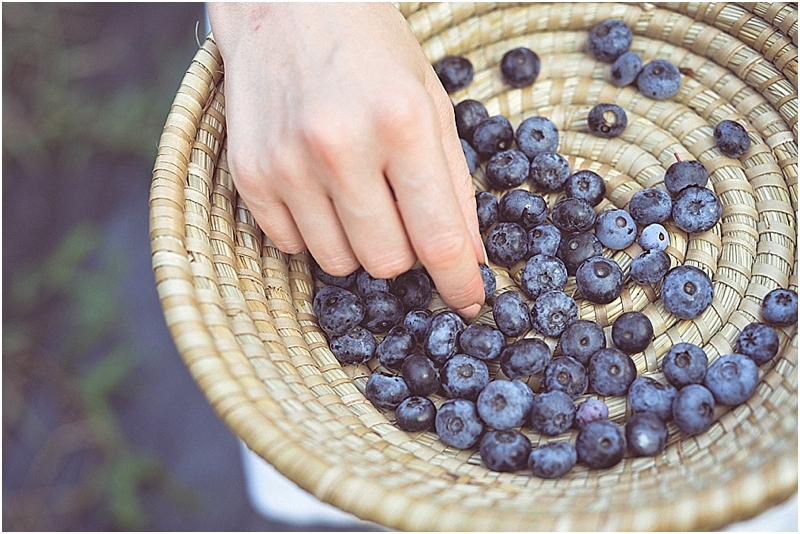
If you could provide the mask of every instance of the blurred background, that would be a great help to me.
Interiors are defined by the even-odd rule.
[[[148,194],[158,141],[173,98],[205,31],[203,3],[140,3],[96,4],[2,3],[3,104],[3,339],[2,406],[3,411],[2,530],[49,531],[163,530],[200,531],[295,530],[291,525],[270,521],[253,511],[248,501],[237,439],[212,411],[182,363],[166,327],[155,288],[148,235]]]

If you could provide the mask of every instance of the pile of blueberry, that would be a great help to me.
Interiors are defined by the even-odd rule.
[[[478,445],[482,462],[494,471],[515,471],[528,467],[537,477],[556,478],[568,472],[578,461],[591,468],[611,468],[627,454],[652,457],[666,448],[668,420],[688,435],[705,432],[712,424],[716,404],[738,405],[752,396],[758,381],[758,367],[772,359],[780,348],[777,328],[797,323],[798,295],[789,289],[774,289],[763,300],[762,319],[741,330],[733,353],[721,356],[709,366],[704,349],[691,343],[676,343],[662,358],[663,383],[650,376],[639,376],[631,355],[644,351],[653,342],[654,328],[646,314],[635,311],[623,312],[610,326],[610,347],[601,324],[579,318],[577,300],[564,291],[571,276],[582,299],[607,305],[621,295],[627,279],[639,285],[660,285],[660,297],[665,309],[680,319],[695,319],[712,304],[714,288],[706,272],[689,264],[670,268],[669,234],[662,224],[668,220],[690,235],[710,231],[722,215],[720,199],[706,186],[710,175],[700,161],[676,161],[664,174],[664,189],[648,188],[633,194],[627,209],[595,210],[607,193],[604,178],[589,170],[572,171],[567,160],[556,152],[560,136],[554,123],[543,117],[528,117],[514,130],[505,116],[490,116],[480,101],[464,100],[455,106],[456,126],[472,173],[481,165],[495,193],[476,192],[478,220],[490,261],[513,272],[519,288],[498,292],[494,271],[480,265],[493,324],[465,323],[454,311],[430,311],[434,288],[425,269],[413,269],[391,280],[376,279],[362,269],[344,277],[332,276],[314,265],[316,279],[326,285],[314,296],[314,309],[335,357],[343,364],[363,364],[375,358],[381,367],[366,382],[365,395],[378,409],[393,410],[397,426],[408,432],[434,431],[447,446],[464,449]],[[639,90],[653,98],[668,98],[678,91],[681,75],[671,63],[658,59],[646,65],[629,49],[633,35],[623,22],[609,19],[591,29],[588,51],[602,61],[612,62],[611,81],[619,86],[637,81]],[[540,72],[539,56],[525,47],[509,51],[500,62],[503,79],[514,88],[532,84]],[[588,115],[589,132],[602,137],[620,136],[628,123],[624,110],[612,104],[597,104]],[[464,88],[472,81],[473,69],[466,57],[446,57],[433,66],[449,93]],[[742,155],[749,145],[734,127],[721,123],[714,135],[722,153]],[[601,398],[625,396],[633,414],[622,426],[608,419],[609,409]],[[628,273],[602,252],[628,249],[636,241],[644,251],[633,259]],[[555,439],[534,448],[523,427]],[[556,194],[562,199],[550,210],[543,194]],[[534,375],[541,379],[536,395],[526,381]],[[578,429],[574,445],[564,438],[571,429]],[[558,340],[555,353],[541,337]],[[437,407],[431,397],[445,398]],[[520,187],[527,183],[536,193]]]

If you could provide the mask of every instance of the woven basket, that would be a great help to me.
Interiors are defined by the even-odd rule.
[[[376,409],[363,395],[365,381],[376,365],[341,366],[331,353],[311,307],[315,286],[307,254],[288,257],[272,246],[237,195],[226,162],[224,76],[218,49],[210,35],[192,61],[166,121],[156,162],[150,200],[152,256],[156,282],[167,323],[185,364],[215,410],[247,446],[313,495],[359,517],[391,528],[413,530],[710,530],[754,515],[797,492],[797,328],[780,329],[781,352],[760,368],[760,382],[752,399],[737,407],[720,407],[709,432],[688,437],[670,423],[668,448],[655,458],[626,458],[614,468],[597,471],[579,465],[559,480],[541,480],[526,472],[498,473],[483,468],[477,451],[447,448],[433,433],[406,434],[393,424],[393,414]],[[609,194],[598,208],[625,207],[635,192],[661,183],[675,152],[702,162],[710,172],[710,184],[724,204],[722,222],[706,234],[690,236],[669,225],[673,264],[693,264],[713,277],[714,304],[695,320],[679,320],[663,309],[659,288],[630,285],[619,298],[605,306],[579,300],[581,316],[607,326],[623,311],[639,310],[652,319],[656,340],[634,359],[639,373],[659,378],[661,358],[674,343],[685,341],[703,346],[711,361],[730,351],[741,328],[760,317],[760,301],[773,287],[797,288],[797,7],[790,3],[573,4],[401,4],[399,6],[432,62],[448,54],[467,56],[475,66],[474,82],[451,98],[483,101],[491,115],[504,114],[515,128],[526,116],[543,115],[555,122],[561,134],[559,149],[574,169],[592,169],[605,178]],[[651,101],[633,87],[617,88],[607,82],[609,68],[584,52],[589,28],[605,18],[622,18],[634,31],[633,49],[645,59],[666,58],[684,70],[681,92],[668,101]],[[499,60],[507,50],[526,45],[542,57],[541,74],[533,86],[513,90],[499,78]],[[586,113],[597,102],[615,102],[627,111],[630,123],[621,137],[607,141],[587,134]],[[739,160],[725,157],[714,147],[713,126],[725,118],[745,124],[754,146]],[[612,420],[622,423],[629,414],[624,397],[606,399]],[[494,265],[499,291],[515,286],[515,272]],[[626,271],[639,249],[635,245],[612,255]],[[575,436],[546,438],[526,429],[533,444]],[[485,307],[478,320],[492,325],[491,308]],[[483,173],[475,174],[476,188],[488,188]],[[436,297],[431,309],[445,307]],[[551,208],[558,197],[546,197]]]

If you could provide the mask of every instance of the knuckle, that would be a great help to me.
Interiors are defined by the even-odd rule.
[[[383,125],[391,130],[393,136],[401,135],[400,139],[404,139],[403,134],[411,137],[420,126],[426,122],[430,122],[431,112],[431,104],[427,96],[423,91],[411,88],[405,88],[398,91],[385,94],[378,98],[377,109]]]
[[[390,255],[385,255],[375,258],[364,259],[362,263],[366,271],[375,278],[388,279],[394,278],[399,275],[409,270],[414,266],[416,259],[412,254],[394,254]]]
[[[357,260],[353,256],[339,254],[333,255],[329,255],[325,254],[320,257],[314,256],[315,259],[320,267],[327,273],[334,276],[346,276],[354,272],[360,266]]]
[[[468,244],[468,237],[465,232],[458,231],[455,229],[440,229],[439,231],[432,234],[418,244],[418,253],[423,264],[430,268],[448,268],[457,264],[464,256],[464,251]]]

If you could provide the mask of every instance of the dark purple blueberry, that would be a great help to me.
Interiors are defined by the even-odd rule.
[[[467,163],[470,174],[474,174],[479,166],[480,162],[478,154],[466,140],[460,139],[461,146]]]
[[[447,310],[436,314],[432,317],[429,331],[424,343],[425,354],[437,365],[442,365],[457,352],[457,341],[459,333],[463,330],[465,326],[462,319],[454,312]]]
[[[316,279],[327,285],[332,285],[351,290],[355,283],[357,275],[357,270],[345,276],[335,276],[326,272],[319,266],[315,260],[312,263],[313,274]]]
[[[519,149],[531,160],[543,153],[556,152],[558,147],[559,135],[556,125],[550,120],[544,117],[538,116],[534,116],[523,120],[517,128],[515,135],[516,142]]]
[[[486,166],[485,171],[486,177],[493,188],[503,190],[507,190],[515,188],[523,184],[527,178],[529,173],[530,163],[527,157],[524,153],[516,149],[508,149],[493,155],[489,160]]]
[[[644,65],[637,78],[637,86],[640,92],[650,98],[657,100],[663,100],[668,99],[676,95],[680,89],[681,81],[680,71],[675,65],[668,61],[663,59],[656,59]]]
[[[500,67],[502,76],[505,81],[514,87],[522,87],[530,85],[535,81],[539,74],[541,66],[540,59],[536,53],[529,49],[524,47],[519,47],[508,51],[502,56]]]
[[[542,371],[551,359],[551,352],[549,346],[542,340],[538,338],[522,338],[511,343],[505,346],[501,352],[500,357],[500,367],[503,372],[509,379],[514,380],[524,378]]]
[[[578,406],[575,417],[575,421],[579,428],[583,428],[589,423],[593,421],[603,420],[607,420],[609,415],[609,410],[607,405],[602,401],[593,397],[588,397],[585,401]]]
[[[403,362],[414,350],[417,344],[413,332],[402,324],[398,324],[390,329],[384,338],[377,347],[376,354],[381,365],[391,369],[398,369],[402,366]]]
[[[577,461],[577,454],[573,445],[568,442],[551,442],[538,446],[531,451],[528,461],[528,465],[534,475],[540,478],[551,479],[559,478],[570,471]]]
[[[770,291],[763,299],[761,309],[762,316],[765,322],[777,327],[787,327],[798,323],[798,296],[796,292],[792,290],[783,288],[777,288]]]
[[[616,423],[606,420],[601,420],[589,423],[581,429],[577,436],[575,446],[578,460],[591,468],[598,469],[603,469],[611,467],[619,463],[626,453],[627,443],[623,429]]]
[[[551,217],[553,224],[563,232],[570,233],[581,231],[587,231],[593,228],[596,218],[596,214],[592,206],[584,200],[578,198],[570,197],[559,201],[554,207],[552,211]]]
[[[365,310],[364,318],[360,324],[369,331],[375,333],[382,333],[387,332],[394,326],[398,325],[403,320],[405,312],[404,311],[403,302],[394,294],[382,291],[377,291],[370,294],[363,298]]]
[[[624,275],[617,262],[612,259],[601,256],[596,256],[587,259],[579,266],[575,274],[575,279],[577,287],[583,297],[591,302],[599,304],[607,304],[619,297],[624,287]]]
[[[612,250],[622,250],[633,244],[636,240],[638,230],[635,221],[627,211],[620,209],[610,209],[602,212],[598,215],[595,225],[595,234],[598,240],[606,247]]]
[[[566,266],[568,274],[572,276],[576,274],[578,267],[586,260],[592,257],[601,256],[603,251],[603,246],[593,233],[589,232],[576,232],[563,237],[559,245],[557,256]]]
[[[531,307],[531,325],[538,332],[546,336],[553,337],[559,337],[566,326],[570,323],[578,319],[578,306],[573,298],[560,290],[549,290],[540,294]]]
[[[527,465],[528,458],[532,448],[530,440],[525,435],[514,429],[507,430],[491,430],[486,433],[481,440],[479,448],[481,458],[485,466],[492,471],[503,472],[514,471],[522,469]]]
[[[562,391],[574,399],[586,392],[589,383],[587,369],[578,361],[573,358],[566,356],[561,356],[551,360],[545,367],[544,376],[544,383],[547,391]]]
[[[692,384],[702,384],[708,367],[708,359],[706,354],[703,349],[696,345],[691,343],[681,342],[672,346],[665,355],[662,362],[662,371],[669,382],[674,386],[679,389]]]
[[[626,423],[625,430],[626,439],[628,448],[634,456],[641,457],[651,457],[663,451],[666,446],[668,434],[668,430],[665,422],[654,414],[649,412],[635,413]]]
[[[623,108],[615,104],[605,103],[597,103],[590,111],[587,117],[587,121],[589,132],[598,137],[605,138],[612,138],[620,136],[627,126],[628,122],[627,115]]]
[[[738,158],[744,155],[751,146],[751,141],[749,136],[743,126],[737,122],[729,120],[724,120],[719,122],[714,130],[714,138],[717,146],[724,155],[734,158]]]
[[[433,313],[431,310],[424,308],[409,310],[404,318],[403,325],[409,329],[413,334],[417,345],[422,346],[424,343],[430,328]]]
[[[459,137],[471,143],[474,130],[477,124],[490,117],[485,107],[481,102],[471,99],[465,99],[457,104],[454,109],[455,118],[457,130]]]
[[[412,395],[422,396],[424,397],[434,394],[440,388],[440,376],[438,371],[431,360],[422,354],[415,352],[406,357],[402,364],[402,374]]]
[[[418,432],[430,430],[434,427],[436,415],[436,408],[432,401],[423,396],[412,396],[403,400],[396,409],[395,414],[397,425],[399,428],[407,432]]]
[[[474,323],[467,326],[459,335],[459,344],[462,352],[479,359],[486,361],[492,361],[498,359],[502,350],[505,345],[505,339],[501,331],[484,324],[478,323]]]
[[[587,366],[592,356],[598,351],[606,347],[606,338],[603,328],[597,323],[593,321],[583,320],[577,320],[566,327],[560,338],[560,342],[562,354],[573,358]]]
[[[628,404],[634,412],[650,412],[654,414],[664,422],[669,421],[672,417],[672,405],[678,390],[670,384],[663,384],[650,377],[644,376],[640,376],[635,379],[628,390]]]
[[[548,213],[548,207],[546,201],[538,194],[522,189],[516,189],[506,192],[499,202],[499,210],[498,221],[513,222],[520,224],[526,231],[541,224],[546,220]]]
[[[617,348],[628,354],[632,354],[644,351],[653,339],[654,331],[651,321],[644,313],[636,311],[623,312],[613,323],[611,330],[611,336],[614,343]]]
[[[531,389],[520,381],[502,380],[491,380],[477,397],[476,406],[480,417],[488,427],[497,430],[504,430],[521,426],[525,421],[530,411],[533,400],[533,393],[526,395],[523,388]]]
[[[432,284],[429,276],[423,269],[413,269],[403,273],[396,277],[392,284],[391,292],[399,298],[405,310],[427,307],[432,298]]]
[[[439,78],[446,91],[450,93],[463,89],[471,83],[474,75],[474,69],[472,64],[467,58],[458,56],[446,56],[434,63],[434,70]]]
[[[489,382],[489,375],[487,366],[483,361],[468,355],[459,353],[453,356],[443,365],[440,375],[441,386],[449,396],[455,398],[464,398],[474,401]]]
[[[645,250],[632,260],[629,272],[632,280],[640,285],[653,284],[659,282],[666,274],[669,270],[671,263],[670,256],[665,252],[661,250]]]
[[[597,351],[591,358],[588,369],[589,384],[596,393],[603,396],[618,396],[626,394],[630,386],[637,376],[636,366],[630,356],[612,346]]]
[[[488,233],[485,244],[487,254],[490,260],[501,266],[508,267],[525,258],[527,251],[527,231],[520,225],[513,222],[499,222]]]
[[[631,198],[628,208],[630,214],[638,225],[644,226],[654,223],[661,223],[669,219],[672,213],[672,200],[669,194],[661,189],[653,188],[648,188],[634,194]]]
[[[662,302],[667,311],[682,319],[693,319],[697,317],[710,306],[714,295],[713,286],[707,274],[695,266],[689,265],[681,265],[670,270],[664,277],[661,294]]]
[[[403,378],[402,377],[378,371],[371,374],[367,381],[365,388],[365,396],[369,400],[377,407],[382,409],[393,410],[405,399],[410,396],[410,392]]]
[[[518,291],[506,291],[496,296],[493,306],[493,315],[496,326],[503,334],[509,337],[518,337],[528,332],[531,328],[529,307],[524,297]]]
[[[330,342],[330,348],[335,357],[343,364],[361,364],[370,360],[376,353],[377,342],[371,332],[363,328],[356,326],[344,334],[332,338]]]
[[[685,160],[673,163],[667,170],[664,177],[664,184],[671,195],[676,196],[684,189],[690,186],[705,187],[708,182],[709,176],[708,172],[704,165],[699,161],[693,160]]]
[[[497,115],[488,118],[479,123],[473,131],[471,144],[481,158],[486,159],[497,153],[511,148],[514,138],[514,133],[513,128],[507,118],[501,115]]]
[[[714,413],[716,405],[713,394],[703,385],[695,384],[689,384],[679,390],[673,402],[673,419],[680,430],[693,435],[702,433],[708,430],[713,422]]]
[[[532,406],[530,416],[532,426],[538,431],[545,435],[551,436],[555,436],[566,431],[572,426],[576,412],[576,408],[572,398],[567,394],[562,391],[554,390],[542,393],[535,397]]]
[[[636,53],[632,51],[628,51],[619,56],[614,62],[611,67],[610,80],[612,84],[618,87],[624,87],[633,84],[642,68],[643,63],[641,57]]]
[[[561,233],[557,227],[550,223],[545,223],[528,230],[528,251],[527,256],[530,257],[538,254],[542,254],[552,256],[556,256],[561,240]]]
[[[440,407],[435,416],[435,429],[439,437],[446,445],[460,449],[466,449],[476,444],[484,430],[484,426],[479,416],[474,402],[463,398],[447,399]]]
[[[655,249],[664,251],[669,245],[669,235],[666,229],[660,224],[656,223],[652,223],[643,228],[638,240],[639,245],[646,251]]]
[[[690,186],[681,191],[674,200],[673,204],[672,217],[677,226],[688,233],[702,233],[712,229],[722,216],[722,205],[716,194],[709,189],[700,187]]]
[[[747,325],[741,332],[737,339],[735,349],[737,353],[750,357],[758,366],[770,360],[776,355],[779,348],[779,339],[775,328],[765,323],[754,322]]]
[[[320,325],[324,332],[330,336],[341,336],[354,327],[360,324],[366,313],[366,309],[364,301],[352,292],[335,285],[329,285],[319,290],[314,299],[313,306]]]
[[[477,191],[475,195],[477,208],[477,213],[479,225],[479,229],[481,233],[485,232],[489,228],[497,221],[499,214],[499,204],[497,198],[492,194],[486,191]]]
[[[520,286],[531,299],[537,299],[540,295],[546,291],[555,290],[562,291],[566,286],[568,275],[566,268],[563,262],[554,256],[540,255],[536,255],[529,258],[523,267],[520,271]]]
[[[566,182],[564,190],[567,198],[577,198],[586,202],[593,207],[598,205],[604,198],[606,194],[606,188],[605,183],[602,177],[591,170],[584,169],[577,171],[570,176]]]
[[[479,264],[479,268],[483,283],[485,296],[485,302],[488,303],[493,296],[497,288],[496,276],[495,275],[491,268],[483,264]]]
[[[624,21],[617,19],[606,19],[591,28],[587,44],[589,53],[598,60],[608,63],[612,63],[624,53],[628,51],[631,45],[633,37],[631,29]]]
[[[372,276],[362,268],[357,271],[356,284],[359,294],[362,298],[373,292],[380,291],[386,292],[390,291],[390,284],[388,279],[379,279]]]
[[[567,180],[571,174],[571,169],[567,160],[562,156],[554,152],[545,152],[538,155],[531,161],[529,178],[532,185],[538,190],[548,193],[562,191]]]
[[[712,393],[717,403],[733,406],[743,403],[748,400],[755,390],[758,383],[758,367],[752,359],[741,354],[734,353],[721,356],[709,366],[703,383]]]

